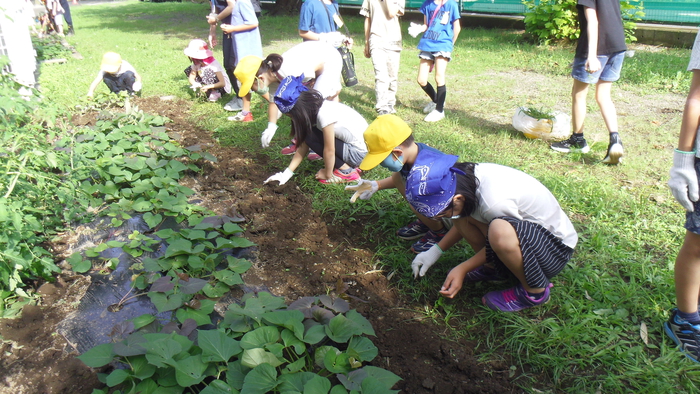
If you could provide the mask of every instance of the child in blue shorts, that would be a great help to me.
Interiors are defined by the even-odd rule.
[[[669,185],[675,198],[686,209],[685,238],[675,262],[675,279],[677,306],[672,312],[669,321],[664,324],[665,331],[689,358],[700,363],[700,317],[698,313],[698,296],[700,292],[700,206],[699,199],[700,149],[698,134],[700,123],[700,33],[698,33],[694,45],[688,70],[693,72],[690,90],[687,98],[683,115],[678,146],[674,152],[673,165],[670,174]]]
[[[578,0],[577,9],[581,33],[578,41],[571,75],[574,79],[572,94],[572,119],[573,133],[569,139],[550,145],[553,150],[566,153],[574,151],[587,152],[591,149],[586,142],[583,132],[586,113],[586,98],[590,84],[596,84],[596,99],[609,133],[610,141],[603,164],[618,164],[623,156],[623,147],[618,132],[616,108],[611,99],[612,83],[619,79],[626,49],[624,29],[618,0]]]
[[[459,5],[453,0],[426,0],[419,9],[424,15],[424,24],[420,25],[411,22],[408,33],[415,38],[419,33],[424,33],[418,45],[420,62],[417,82],[430,98],[431,102],[424,107],[423,112],[429,114],[423,119],[427,122],[435,122],[444,118],[444,105],[446,97],[445,75],[447,64],[450,60],[453,49],[461,29]],[[436,91],[428,81],[428,76],[435,67],[435,80],[437,87]]]

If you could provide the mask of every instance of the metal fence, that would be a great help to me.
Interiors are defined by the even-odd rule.
[[[700,0],[654,0],[650,1],[633,1],[633,5],[641,3],[645,14],[642,20],[646,22],[680,23],[685,24],[693,24],[700,25]],[[521,0],[457,0],[463,12],[522,15],[526,10]],[[406,0],[406,9],[418,9],[424,1],[418,0]],[[337,0],[342,5],[361,6],[363,0]]]

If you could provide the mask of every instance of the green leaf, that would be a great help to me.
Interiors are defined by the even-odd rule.
[[[149,378],[156,372],[156,366],[149,363],[145,356],[138,356],[129,358],[129,362],[132,368],[133,376],[141,380]]]
[[[164,257],[166,258],[182,254],[192,254],[192,244],[189,240],[183,239],[175,239],[170,241],[168,246]]]
[[[198,330],[198,343],[202,350],[202,357],[205,362],[219,361],[220,362],[227,362],[234,356],[241,353],[242,349],[238,341],[226,335],[225,331],[219,330]]]
[[[401,378],[395,374],[387,370],[380,368],[372,366],[366,366],[362,368],[367,372],[368,376],[375,378],[380,381],[385,388],[389,389],[395,385]]]
[[[228,363],[227,368],[226,375],[228,384],[235,389],[241,390],[243,386],[245,378],[251,369],[247,367],[243,366],[240,360],[236,360],[235,362]]]
[[[194,294],[202,290],[207,283],[207,281],[202,279],[196,278],[190,278],[186,281],[180,280],[179,283],[179,289],[181,293],[186,294]]]
[[[337,353],[333,351],[327,351],[324,357],[324,367],[329,371],[333,373],[347,373],[352,369],[348,360],[349,356],[345,353]]]
[[[376,378],[371,376],[369,376],[361,382],[361,389],[362,393],[370,394],[375,393],[390,394],[399,393],[399,390],[390,390],[391,386],[387,387],[383,382]]]
[[[71,266],[73,270],[78,273],[83,273],[89,271],[92,267],[92,262],[83,258],[80,252],[75,252],[66,260]]]
[[[241,394],[265,394],[273,390],[277,385],[277,373],[274,367],[268,364],[260,364],[248,373],[245,378]]]
[[[116,369],[109,374],[106,378],[106,383],[109,387],[113,387],[123,382],[132,375],[127,370],[121,369]]]
[[[157,392],[156,390],[160,387],[158,385],[154,380],[150,379],[147,379],[142,381],[137,385],[136,386],[133,391],[134,393],[145,394],[153,394]]]
[[[353,309],[344,314],[350,320],[360,329],[360,333],[362,334],[376,336],[375,332],[372,327],[370,322],[358,312]]]
[[[244,282],[239,274],[234,272],[227,269],[217,271],[213,274],[216,279],[227,284],[227,285],[232,286],[243,284]]]
[[[204,373],[207,368],[207,363],[202,361],[201,355],[194,355],[178,361],[175,363],[176,373],[176,380],[180,386],[187,387],[200,383],[206,376]]]
[[[183,351],[183,346],[171,336],[163,334],[157,335],[151,334],[147,334],[143,336],[148,340],[141,345],[147,349],[147,357],[150,355],[155,355],[160,357],[160,359],[153,359],[158,363],[154,363],[150,357],[149,360],[158,367],[164,367],[163,362],[172,360],[173,357]]]
[[[365,337],[359,336],[353,336],[349,342],[347,351],[349,355],[350,354],[354,353],[358,355],[360,361],[371,361],[378,355],[378,351],[377,346],[373,345],[372,341]]]
[[[280,360],[273,354],[268,352],[261,348],[257,348],[253,349],[248,349],[244,351],[241,360],[242,365],[246,366],[250,368],[254,368],[260,365],[264,364],[268,364],[274,367],[281,365],[284,362]]]
[[[147,341],[142,334],[137,332],[128,336],[125,340],[115,343],[113,350],[115,354],[120,356],[127,357],[141,355],[147,354],[147,349],[141,345]]]
[[[147,225],[152,229],[156,228],[163,220],[163,216],[159,214],[154,214],[150,212],[146,212],[145,214],[144,212],[143,218]]]
[[[303,369],[306,365],[306,360],[303,356],[295,361],[287,365],[282,372],[284,374],[292,374],[297,375],[295,373]]]
[[[352,335],[359,335],[363,332],[359,328],[343,315],[338,315],[332,318],[328,326],[325,326],[326,335],[332,340],[337,343],[346,343]]]
[[[240,344],[243,349],[248,349],[261,348],[266,345],[278,342],[280,338],[280,333],[278,328],[270,326],[263,326],[245,334],[242,338]]]
[[[144,314],[132,319],[132,321],[134,325],[134,329],[137,330],[155,321],[155,316],[150,314]]]
[[[165,295],[167,294],[156,292],[149,292],[148,295],[151,300],[156,307],[159,313],[166,311],[173,310],[183,305],[183,300],[181,294],[173,294],[170,296]]]
[[[331,383],[329,379],[322,376],[316,375],[308,382],[304,385],[304,389],[303,394],[327,394],[331,387]]]
[[[300,372],[302,373],[284,374],[280,376],[278,380],[279,384],[277,388],[280,393],[294,392],[301,393],[303,392],[305,384],[317,376],[319,376],[314,373],[310,372]]]
[[[238,237],[234,237],[227,239],[219,236],[216,240],[216,249],[239,248],[244,248],[256,245],[256,244],[244,238]]]
[[[325,326],[321,325],[314,325],[307,329],[304,335],[303,342],[313,345],[318,343],[326,337]]]
[[[89,350],[78,358],[88,366],[93,368],[97,368],[106,365],[111,362],[115,355],[113,351],[113,344],[109,343],[107,344],[103,344],[96,346]]]
[[[293,347],[296,354],[299,355],[303,354],[306,350],[306,344],[301,341],[298,336],[288,329],[286,329],[281,332],[281,336],[285,347],[290,348],[288,347]],[[303,339],[303,333],[302,336]]]
[[[212,298],[218,298],[223,296],[230,290],[229,286],[222,282],[217,282],[215,286],[208,284],[204,286],[203,291],[206,296]]]
[[[228,267],[231,271],[241,274],[245,273],[247,271],[251,268],[252,264],[251,262],[245,259],[241,259],[230,256],[227,256],[227,260],[229,264]]]
[[[208,386],[203,389],[199,394],[238,394],[238,390],[233,389],[232,387],[225,382],[221,380],[215,380],[210,382]]]
[[[228,223],[224,223],[222,232],[227,235],[229,235],[243,232],[243,230],[240,226],[236,224],[231,222],[226,222]]]
[[[176,318],[183,324],[187,319],[191,319],[195,321],[198,327],[199,326],[211,324],[211,317],[206,313],[202,311],[189,308],[184,308],[176,310]]]
[[[333,386],[330,392],[330,394],[348,394],[348,391],[341,385],[336,385],[334,386]]]

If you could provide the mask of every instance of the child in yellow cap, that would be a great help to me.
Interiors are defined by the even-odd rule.
[[[141,77],[132,66],[127,61],[123,60],[119,54],[112,52],[106,52],[103,56],[102,62],[98,73],[95,79],[92,83],[87,93],[88,97],[92,97],[96,88],[101,80],[105,83],[112,93],[118,93],[122,91],[126,91],[130,94],[141,91],[142,86]]]

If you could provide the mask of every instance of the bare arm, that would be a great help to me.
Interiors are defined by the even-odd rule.
[[[585,6],[584,12],[587,22],[588,52],[588,58],[586,64],[586,70],[591,73],[597,72],[602,66],[597,58],[598,36],[598,19],[596,10]]]
[[[307,31],[299,30],[299,34],[304,40],[319,41],[320,39],[320,34],[316,33],[312,31]]]
[[[102,80],[102,74],[100,73],[94,80],[91,84],[88,91],[87,96],[92,97],[94,93],[94,91],[98,85]]]
[[[334,124],[330,124],[323,128],[324,151],[323,153],[325,178],[320,179],[331,179],[333,176],[333,172],[335,164],[335,137]]]
[[[226,33],[234,33],[247,31],[252,30],[258,27],[258,24],[249,24],[235,25],[223,24],[219,27]]]
[[[453,22],[453,29],[454,33],[453,40],[453,45],[455,44],[459,35],[461,31],[461,28],[460,19],[458,19]]]
[[[687,97],[682,119],[681,130],[678,145],[678,150],[689,152],[694,150],[696,141],[696,137],[700,123],[700,70],[693,70],[693,74],[691,82],[691,86]]]
[[[365,17],[364,24],[365,46],[364,51],[364,55],[367,59],[371,57],[370,50],[370,42],[369,44],[370,36],[370,31],[371,21],[370,17]]]
[[[235,5],[235,0],[227,0],[227,6],[219,14],[215,15],[210,15],[207,17],[209,25],[215,24],[218,22],[220,22],[227,17],[230,16]]]
[[[309,149],[308,145],[305,144],[307,143],[303,143],[298,146],[288,167],[293,173],[296,170],[308,153]]]

